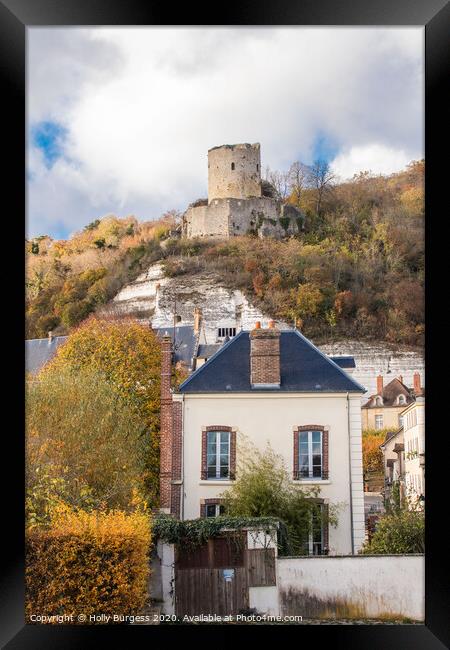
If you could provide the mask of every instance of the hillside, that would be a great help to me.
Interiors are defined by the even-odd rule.
[[[349,182],[327,186],[318,200],[318,188],[293,186],[285,199],[300,208],[305,215],[305,229],[297,236],[279,241],[247,235],[224,241],[187,240],[169,236],[177,221],[173,212],[156,222],[139,223],[133,216],[123,219],[111,216],[94,222],[67,241],[53,241],[46,236],[27,242],[27,334],[29,338],[46,336],[48,330],[65,333],[75,326],[90,313],[104,307],[121,289],[134,280],[155,262],[161,261],[166,277],[182,277],[185,285],[193,275],[211,276],[225,288],[241,291],[256,309],[290,323],[296,322],[305,334],[317,341],[352,337],[418,346],[424,343],[424,207],[423,196],[424,162],[412,162],[405,171],[386,177],[361,174]]]

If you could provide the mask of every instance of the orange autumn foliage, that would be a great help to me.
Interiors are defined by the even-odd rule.
[[[120,511],[100,512],[89,512],[73,510],[63,503],[54,509],[50,528],[39,527],[27,531],[26,576],[26,620],[31,623],[30,616],[37,613],[47,616],[53,616],[59,614],[74,615],[76,624],[79,614],[87,617],[85,624],[89,622],[89,614],[138,614],[146,602],[149,567],[148,555],[151,541],[151,525],[148,513],[138,509],[130,515]]]

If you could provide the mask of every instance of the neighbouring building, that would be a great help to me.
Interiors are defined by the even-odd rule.
[[[324,511],[332,504],[340,504],[337,528],[317,524],[305,552],[313,554],[341,554],[356,553],[364,541],[365,533],[361,438],[361,396],[366,390],[332,360],[321,352],[297,330],[279,331],[272,321],[266,329],[257,324],[253,330],[240,332],[223,345],[174,392],[170,388],[172,348],[170,335],[162,338],[160,507],[162,511],[183,519],[216,516],[221,512],[221,494],[233,483],[246,445],[250,444],[263,451],[268,443],[283,458],[295,485],[320,487],[320,497]]]
[[[383,375],[377,375],[377,390],[376,394],[370,396],[368,400],[362,405],[362,422],[363,430],[372,429],[390,429],[394,430],[402,426],[402,412],[406,406],[414,402],[415,397],[414,390],[409,388],[404,384],[401,376],[395,378],[385,385],[383,385]]]
[[[402,426],[396,430],[388,432],[385,439],[380,448],[383,454],[385,481],[384,495],[386,500],[390,500],[393,494],[394,486],[398,486],[400,500],[407,498],[411,507],[416,507],[417,503],[423,501],[425,497],[425,391],[420,382],[420,376],[417,372],[414,377],[414,401],[401,411],[402,421]]]
[[[298,209],[279,200],[267,194],[261,179],[261,167],[260,144],[244,144],[225,145],[214,147],[208,151],[208,199],[201,199],[191,204],[183,216],[182,233],[185,237],[204,237],[227,238],[240,235],[255,234],[261,237],[270,236],[279,238],[297,233],[304,228],[304,216]]]

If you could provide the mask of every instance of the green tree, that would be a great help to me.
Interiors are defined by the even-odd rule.
[[[319,495],[321,490],[315,486],[307,488],[294,485],[281,457],[269,446],[262,452],[246,442],[241,445],[235,483],[222,495],[226,515],[233,517],[272,517],[280,519],[286,526],[288,537],[280,550],[286,554],[305,554],[305,546],[314,521],[318,516],[322,516],[325,524],[337,525],[337,507],[331,507],[327,517],[320,507]]]

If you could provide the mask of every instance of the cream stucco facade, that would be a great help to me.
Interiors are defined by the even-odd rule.
[[[404,458],[405,486],[406,496],[410,499],[412,506],[417,500],[419,496],[425,496],[425,472],[424,468],[425,448],[425,399],[419,396],[414,403],[404,410],[403,414],[404,420]]]
[[[246,441],[263,451],[268,442],[274,451],[283,457],[289,473],[293,476],[294,452],[294,428],[303,425],[320,425],[329,430],[329,479],[316,481],[304,480],[294,482],[299,485],[319,485],[321,490],[320,496],[327,503],[339,506],[338,525],[329,529],[329,551],[332,555],[357,553],[365,538],[361,432],[361,399],[359,393],[291,393],[282,392],[261,394],[239,393],[189,394],[174,394],[173,399],[182,403],[183,431],[182,470],[182,496],[181,519],[192,519],[200,516],[201,500],[218,498],[232,483],[228,480],[201,480],[202,448],[202,430],[208,426],[228,426],[236,430],[236,443],[237,465]]]

